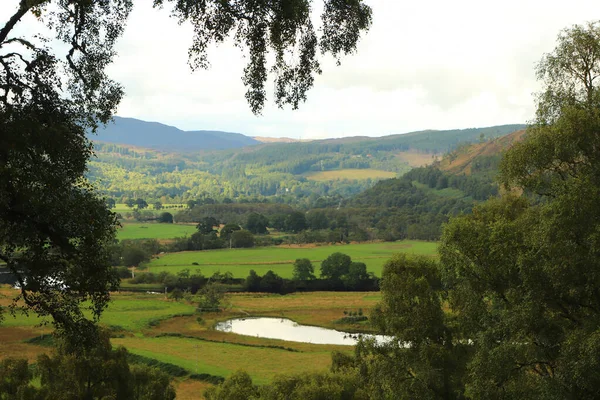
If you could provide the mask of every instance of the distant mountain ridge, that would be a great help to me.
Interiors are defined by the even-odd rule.
[[[175,127],[155,122],[149,122],[136,119],[115,116],[114,121],[104,126],[99,127],[97,135],[89,135],[92,140],[101,142],[130,145],[157,150],[176,151],[188,151],[232,149],[261,144],[257,140],[239,133],[207,130],[184,131]]]

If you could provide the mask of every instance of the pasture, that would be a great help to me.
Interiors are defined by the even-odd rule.
[[[349,255],[353,261],[365,262],[368,271],[380,277],[383,265],[396,253],[404,253],[418,255],[435,256],[437,252],[437,243],[433,242],[413,241],[388,242],[296,247],[288,246],[262,247],[247,249],[224,249],[204,251],[170,253],[153,258],[146,266],[149,272],[167,271],[173,273],[186,269],[193,271],[198,268],[207,277],[218,271],[223,272],[231,272],[235,278],[245,278],[253,268],[259,275],[264,275],[268,270],[272,270],[282,277],[287,278],[292,278],[294,260],[301,258],[309,258],[315,267],[315,272],[318,276],[320,263],[332,253],[339,252]]]
[[[373,169],[341,169],[339,170],[322,171],[306,173],[305,177],[310,180],[317,181],[330,181],[347,179],[348,180],[382,179],[393,178],[397,176],[397,173],[388,171]]]
[[[198,314],[195,309],[195,301],[174,301],[166,299],[160,294],[112,293],[113,300],[102,316],[100,323],[111,328],[119,336],[112,339],[113,346],[123,345],[132,353],[179,366],[191,373],[203,373],[225,377],[241,368],[246,370],[257,384],[269,382],[276,374],[305,372],[328,369],[331,361],[330,353],[335,350],[351,353],[353,349],[349,346],[320,345],[259,338],[217,331],[212,328],[216,322],[240,316],[279,316],[292,319],[300,323],[352,331],[369,329],[363,324],[352,324],[340,325],[335,322],[344,315],[344,311],[363,309],[366,316],[381,298],[379,293],[339,292],[316,292],[285,295],[238,293],[229,295],[227,306],[222,313]],[[0,359],[11,356],[26,357],[33,362],[37,355],[48,352],[49,348],[26,342],[32,337],[50,333],[50,326],[37,326],[40,321],[31,315],[14,318],[7,314],[5,319],[0,325]],[[178,378],[175,382],[179,399],[198,399],[208,384],[188,378]],[[0,304],[6,305],[15,292],[7,286],[1,286],[0,291]]]
[[[122,228],[118,229],[117,235],[117,239],[121,240],[134,239],[172,239],[178,237],[190,236],[197,231],[194,224],[176,224],[148,222],[144,223],[136,223],[122,222]]]

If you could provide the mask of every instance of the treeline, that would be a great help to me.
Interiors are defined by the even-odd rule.
[[[361,262],[353,262],[348,255],[337,252],[328,257],[321,263],[319,279],[314,275],[314,267],[309,259],[297,259],[294,264],[294,270],[292,279],[283,278],[271,270],[261,277],[253,270],[249,270],[249,275],[244,279],[236,278],[229,272],[215,272],[211,277],[205,277],[198,268],[192,274],[189,269],[182,270],[175,274],[164,271],[158,273],[146,272],[135,274],[127,267],[115,267],[114,272],[122,279],[129,279],[129,284],[158,284],[177,299],[185,293],[195,294],[208,285],[220,285],[228,291],[263,292],[284,294],[302,291],[379,291],[379,279],[373,274],[367,272],[366,264]]]

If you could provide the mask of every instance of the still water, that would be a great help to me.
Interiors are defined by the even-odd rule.
[[[301,325],[291,320],[283,318],[245,318],[233,319],[217,324],[214,328],[220,331],[264,338],[318,344],[349,345],[355,345],[358,339],[359,334],[352,334],[325,328]],[[379,343],[388,340],[386,336],[380,335],[362,335],[366,337],[375,337]]]

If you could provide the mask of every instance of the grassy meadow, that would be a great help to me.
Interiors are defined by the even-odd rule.
[[[373,169],[341,169],[339,170],[322,171],[306,173],[305,175],[307,179],[315,181],[331,181],[347,179],[352,180],[381,179],[393,178],[397,176],[397,173],[388,171]]]
[[[117,233],[117,239],[121,240],[130,239],[172,239],[178,237],[190,236],[196,232],[195,224],[175,224],[148,222],[144,223],[134,222],[122,222],[122,226]]]
[[[344,316],[344,311],[363,309],[366,316],[380,299],[380,293],[338,292],[316,292],[285,295],[237,293],[229,295],[226,308],[222,313],[198,314],[195,310],[195,303],[193,299],[178,302],[164,298],[162,294],[113,293],[112,301],[102,317],[100,323],[111,328],[119,336],[112,339],[113,345],[123,345],[132,353],[140,355],[182,367],[190,373],[204,373],[225,377],[239,369],[245,369],[253,378],[256,383],[268,383],[276,374],[305,372],[328,369],[331,360],[330,355],[333,350],[351,353],[353,347],[290,342],[222,332],[212,329],[215,323],[231,318],[245,316],[267,316],[286,317],[303,324],[321,326],[349,331],[366,330],[370,328],[363,323],[339,325],[335,321]],[[33,316],[19,315],[15,318],[7,314],[5,319],[0,325],[0,359],[7,357],[25,357],[32,361],[39,355],[52,349],[27,342],[31,338],[52,332],[49,325],[39,326],[40,320]],[[178,378],[175,382],[179,399],[198,399],[209,384],[189,378]],[[0,305],[8,305],[15,291],[6,285],[0,288]]]
[[[431,256],[435,256],[437,252],[437,243],[433,242],[413,241],[399,241],[397,242],[388,242],[336,245],[310,246],[298,247],[288,246],[262,247],[247,249],[224,249],[204,251],[170,253],[153,258],[147,265],[147,271],[152,272],[167,271],[173,273],[186,269],[194,270],[199,268],[203,274],[208,276],[217,271],[223,272],[231,272],[236,278],[245,278],[252,268],[261,276],[271,269],[283,278],[292,278],[294,260],[301,258],[309,258],[315,266],[318,274],[320,262],[335,252],[341,252],[350,256],[353,261],[364,262],[367,266],[367,270],[381,277],[381,270],[386,261],[395,253],[402,253]]]

